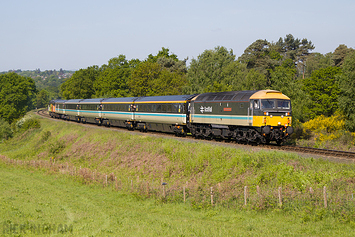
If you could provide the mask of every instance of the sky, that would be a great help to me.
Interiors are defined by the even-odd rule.
[[[162,47],[167,48],[181,60],[186,58],[195,59],[206,50],[222,45],[239,57],[249,45],[259,39],[265,39],[273,43],[289,34],[300,39],[306,38],[314,44],[315,48],[312,52],[326,53],[333,52],[341,43],[355,49],[355,0],[300,0],[296,1],[282,0],[217,0],[151,0],[147,1],[137,0],[23,0],[0,0],[0,72],[11,70],[33,70],[38,68],[42,70],[76,70],[90,66],[107,64],[108,60],[122,54],[128,59],[146,59],[149,54],[156,55]]]

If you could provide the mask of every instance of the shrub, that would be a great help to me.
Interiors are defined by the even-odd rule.
[[[15,127],[16,131],[21,132],[21,131],[23,132],[33,128],[39,128],[41,127],[40,122],[39,120],[31,115],[27,115],[25,116],[16,122]]]
[[[328,117],[323,116],[325,115],[321,115],[303,124],[305,134],[307,130],[311,131],[315,134],[316,138],[317,141],[322,142],[330,141],[339,139],[344,136],[346,132],[344,131],[345,127],[345,118],[339,114],[335,114],[335,115]]]
[[[49,148],[49,150],[50,154],[55,155],[60,153],[65,147],[65,143],[62,141],[57,141],[49,145],[50,150]]]
[[[337,114],[330,117],[326,117],[323,115],[321,115],[305,123],[304,124],[304,128],[314,132],[321,132],[332,133],[341,130],[343,130],[345,126],[345,121],[344,117],[338,114]]]
[[[0,142],[3,142],[1,141],[6,140],[12,137],[13,136],[13,132],[11,128],[11,127],[8,122],[7,122],[1,118],[0,119]]]

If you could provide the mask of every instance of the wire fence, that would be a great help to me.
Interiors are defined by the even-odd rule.
[[[202,186],[195,183],[176,184],[172,184],[162,178],[160,180],[154,179],[143,179],[138,176],[132,177],[118,177],[114,173],[104,174],[91,169],[73,166],[68,163],[57,163],[53,160],[33,160],[29,161],[12,159],[0,156],[0,160],[11,165],[37,169],[44,169],[56,173],[72,176],[80,180],[85,184],[99,184],[106,188],[110,188],[114,190],[127,192],[144,197],[153,197],[165,202],[176,202],[187,203],[197,208],[221,206],[232,208],[244,208],[258,210],[277,208],[292,210],[302,207],[323,208],[342,213],[355,213],[354,185],[350,183],[347,189],[340,189],[336,186],[308,187],[302,191],[288,186],[280,187],[274,187],[254,185],[245,186],[231,181],[210,186],[206,185]],[[352,216],[355,220],[355,214]]]

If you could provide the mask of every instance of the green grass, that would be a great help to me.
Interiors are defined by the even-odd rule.
[[[171,203],[163,204],[155,199],[145,199],[135,195],[131,195],[94,185],[83,185],[79,182],[66,176],[49,174],[39,171],[28,170],[1,164],[0,168],[1,190],[0,198],[1,234],[6,233],[10,235],[22,232],[20,236],[37,236],[28,229],[20,230],[20,225],[29,226],[33,225],[38,226],[52,226],[51,234],[55,236],[340,236],[352,236],[355,229],[355,224],[341,224],[334,218],[327,216],[315,223],[311,221],[304,221],[303,215],[289,215],[279,211],[265,212],[260,212],[244,210],[232,210],[218,207],[203,209],[194,209],[190,205],[181,203]],[[62,233],[57,232],[59,225],[72,227],[72,232]],[[48,234],[48,230],[40,230],[42,234]],[[8,229],[12,226],[12,230]]]
[[[153,235],[191,236],[208,235],[232,235],[237,228],[241,235],[286,235],[291,233],[316,235],[315,230],[332,235],[340,231],[353,229],[355,220],[355,202],[352,196],[355,191],[355,165],[301,157],[295,154],[278,151],[243,150],[221,144],[217,145],[206,144],[200,141],[192,142],[167,138],[159,138],[143,133],[139,135],[97,127],[86,127],[73,123],[68,123],[39,118],[42,127],[19,133],[10,140],[0,144],[0,158],[1,162],[11,159],[22,161],[55,161],[55,164],[62,164],[78,171],[82,167],[80,176],[67,176],[59,166],[50,168],[36,169],[22,165],[3,174],[14,175],[10,180],[19,180],[14,184],[5,184],[4,190],[18,186],[17,190],[30,192],[28,200],[12,205],[16,208],[23,203],[29,202],[27,210],[19,209],[23,219],[15,219],[14,215],[4,220],[20,224],[30,220],[38,224],[49,223],[72,224],[79,235],[88,235],[100,229],[100,235],[109,235],[111,231],[116,231],[112,236],[117,236],[117,231],[125,220],[118,219],[126,216],[127,208],[137,209],[123,229],[126,233]],[[102,188],[104,174],[118,178],[122,192],[112,191],[112,179],[109,188]],[[45,178],[30,178],[36,186],[36,179],[40,188],[15,177],[16,172],[23,172],[33,176],[45,175]],[[243,186],[249,186],[248,206],[244,207]],[[323,209],[323,196],[322,189],[327,186],[328,207]],[[76,223],[67,216],[68,210],[77,210]],[[277,189],[282,186],[283,205],[279,207]],[[217,206],[210,207],[210,187],[214,188],[214,200]],[[162,191],[161,180],[168,183],[166,187],[167,197],[161,198]],[[187,203],[183,204],[182,187],[187,185]],[[101,227],[109,215],[109,228]],[[149,200],[145,192],[147,182],[150,189]],[[43,205],[38,206],[34,200],[36,196]],[[256,193],[256,186],[260,186],[261,196]],[[101,181],[92,182],[92,174]],[[14,196],[5,193],[3,199]],[[314,190],[313,194],[309,193],[309,188]],[[162,226],[150,229],[153,225]],[[48,182],[54,177],[53,184]],[[39,193],[45,198],[40,200]],[[21,170],[25,167],[31,171]],[[101,205],[102,201],[107,207]],[[142,185],[138,185],[138,179]]]

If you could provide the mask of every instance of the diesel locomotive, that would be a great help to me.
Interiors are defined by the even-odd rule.
[[[185,136],[189,134],[197,138],[212,139],[226,139],[249,143],[268,143],[272,141],[280,144],[293,133],[291,103],[290,98],[278,91],[272,90],[260,90],[256,91],[239,91],[208,93],[189,95],[159,96],[141,97],[113,98],[62,100],[54,100],[50,102],[48,109],[50,116],[84,123],[88,122],[100,125],[125,127],[131,130],[137,129],[143,131],[157,131],[174,133],[178,136]]]

